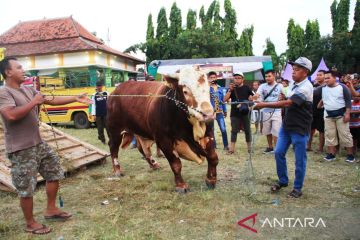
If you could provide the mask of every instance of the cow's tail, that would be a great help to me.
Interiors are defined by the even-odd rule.
[[[124,131],[121,133],[122,139],[121,146],[119,146],[123,149],[126,149],[131,143],[134,136],[134,135],[128,132]]]

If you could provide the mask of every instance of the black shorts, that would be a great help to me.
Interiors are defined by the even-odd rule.
[[[358,145],[359,145],[360,137],[360,128],[350,128],[350,131],[353,138],[353,140],[357,140],[358,141]]]
[[[322,133],[324,133],[324,120],[323,116],[314,116],[313,119],[311,129],[315,129]]]

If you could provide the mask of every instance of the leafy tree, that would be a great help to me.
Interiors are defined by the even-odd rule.
[[[237,55],[242,56],[253,56],[252,41],[254,30],[253,24],[252,26],[244,29],[240,37],[239,42],[239,49],[237,53]]]
[[[350,0],[342,0],[337,4],[337,0],[334,0],[334,1],[330,7],[332,22],[333,30],[333,34],[339,33],[342,32],[347,32],[349,27],[349,16],[350,4]]]
[[[157,26],[156,35],[156,39],[166,38],[168,35],[168,24],[167,20],[166,11],[164,7],[162,7],[159,12],[157,19]]]
[[[238,46],[237,41],[238,35],[236,29],[237,20],[236,17],[236,11],[232,8],[230,0],[225,0],[224,2],[225,16],[223,22],[223,35],[225,39],[226,42],[229,42],[230,47],[228,50],[228,54],[225,56],[234,56],[235,54],[238,50]]]
[[[170,22],[169,35],[170,41],[171,41],[175,40],[177,36],[181,33],[182,29],[182,25],[181,10],[177,7],[176,2],[174,2],[171,8],[170,17]]]
[[[306,48],[311,48],[312,44],[320,39],[320,33],[319,24],[317,20],[313,21],[308,20],[306,26],[305,30],[305,34],[304,43]]]
[[[199,13],[199,18],[201,22],[203,28],[206,24],[206,19],[204,6],[202,6]]]
[[[189,9],[188,13],[187,14],[187,25],[186,29],[189,30],[194,30],[196,27],[196,17],[197,19],[196,11]]]
[[[215,4],[213,14],[213,25],[215,34],[221,34],[222,22],[222,18],[220,16],[220,5],[218,1],[216,1]]]
[[[148,19],[147,27],[146,40],[153,39],[154,37],[154,28],[152,20],[152,16],[153,15],[149,14]]]
[[[263,55],[271,56],[275,71],[279,71],[279,57],[278,57],[275,49],[275,45],[273,43],[270,39],[271,38],[267,38],[266,41],[266,48],[263,53]]]
[[[357,0],[356,3],[354,15],[354,24],[351,33],[351,53],[354,59],[354,66],[352,70],[355,72],[360,72],[360,0]]]
[[[305,46],[304,43],[304,31],[301,27],[301,26],[297,24],[295,26],[294,20],[290,18],[288,25],[287,31],[288,41],[287,39],[288,45],[287,56],[289,60],[294,60],[303,55]]]
[[[156,39],[155,41],[150,43],[153,53],[153,57],[155,57],[155,59],[168,59],[169,55],[170,55],[168,43],[169,32],[167,19],[165,7],[162,7],[159,12],[157,20]]]

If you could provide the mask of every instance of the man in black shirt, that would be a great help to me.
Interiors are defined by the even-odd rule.
[[[324,145],[325,141],[324,132],[324,109],[322,108],[317,108],[318,104],[322,98],[322,87],[326,85],[324,79],[325,81],[325,71],[323,70],[319,70],[317,74],[316,81],[316,86],[314,83],[313,102],[313,119],[312,121],[310,137],[307,146],[307,151],[312,151],[312,142],[316,129],[319,133],[319,146],[317,151],[321,153],[323,150]]]
[[[103,91],[103,83],[99,80],[96,84],[96,92],[92,99],[93,100],[93,104],[91,110],[91,114],[95,121],[97,126],[98,134],[98,138],[104,145],[105,143],[104,127],[106,130],[106,112],[107,114],[106,104],[108,95],[106,91]]]
[[[240,128],[240,124],[243,124],[244,128],[247,145],[248,151],[249,153],[251,150],[251,133],[249,113],[249,108],[248,104],[242,103],[250,100],[254,94],[249,86],[244,85],[244,77],[243,73],[239,72],[233,74],[234,78],[234,83],[230,83],[229,89],[224,98],[225,102],[230,99],[232,103],[230,116],[232,129],[231,132],[231,141],[228,153],[233,154],[235,150],[235,145],[237,137],[237,133],[239,132]],[[235,102],[242,102],[238,104]]]

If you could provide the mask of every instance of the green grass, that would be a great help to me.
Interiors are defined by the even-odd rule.
[[[23,232],[24,224],[17,196],[9,193],[0,192],[0,239],[57,239],[61,236],[65,239],[247,239],[255,237],[259,239],[298,239],[302,238],[313,239],[341,239],[350,238],[348,233],[336,228],[326,229],[315,234],[311,231],[286,230],[282,231],[273,231],[263,230],[256,234],[238,226],[237,221],[255,212],[265,212],[270,215],[279,212],[296,212],[300,214],[307,209],[330,219],[335,217],[328,211],[335,210],[346,211],[351,208],[358,213],[360,202],[360,193],[353,190],[359,186],[359,164],[346,164],[342,159],[332,163],[322,162],[322,154],[308,153],[308,164],[303,197],[295,200],[286,198],[287,193],[291,190],[291,186],[277,194],[269,194],[269,186],[277,179],[273,155],[263,155],[262,151],[266,146],[265,137],[258,137],[252,162],[256,173],[255,181],[251,180],[248,166],[244,133],[238,135],[237,154],[233,156],[225,155],[225,151],[219,150],[218,183],[216,189],[212,191],[207,190],[204,181],[208,164],[198,165],[192,162],[183,161],[183,177],[192,189],[190,193],[181,195],[174,192],[174,178],[166,159],[158,159],[163,168],[158,171],[152,171],[136,150],[128,150],[120,152],[120,161],[126,175],[120,179],[109,179],[112,175],[111,162],[109,158],[105,164],[99,164],[88,167],[86,171],[77,171],[61,182],[61,193],[65,202],[65,209],[75,214],[72,219],[66,222],[47,222],[41,217],[46,200],[43,184],[39,186],[35,196],[35,214],[37,219],[53,227],[53,232],[47,236],[35,237]],[[107,146],[101,144],[97,139],[96,129],[79,130],[69,127],[60,129],[108,152]],[[288,158],[289,177],[292,184],[294,173],[294,153],[289,149]],[[110,205],[100,205],[103,200],[108,200]],[[221,142],[221,136],[217,131],[217,139]],[[353,224],[353,228],[358,229],[359,224]],[[272,204],[273,199],[277,201],[278,205]],[[256,222],[256,228],[262,223]],[[313,145],[317,147],[317,140]],[[355,218],[359,222],[359,217]]]

